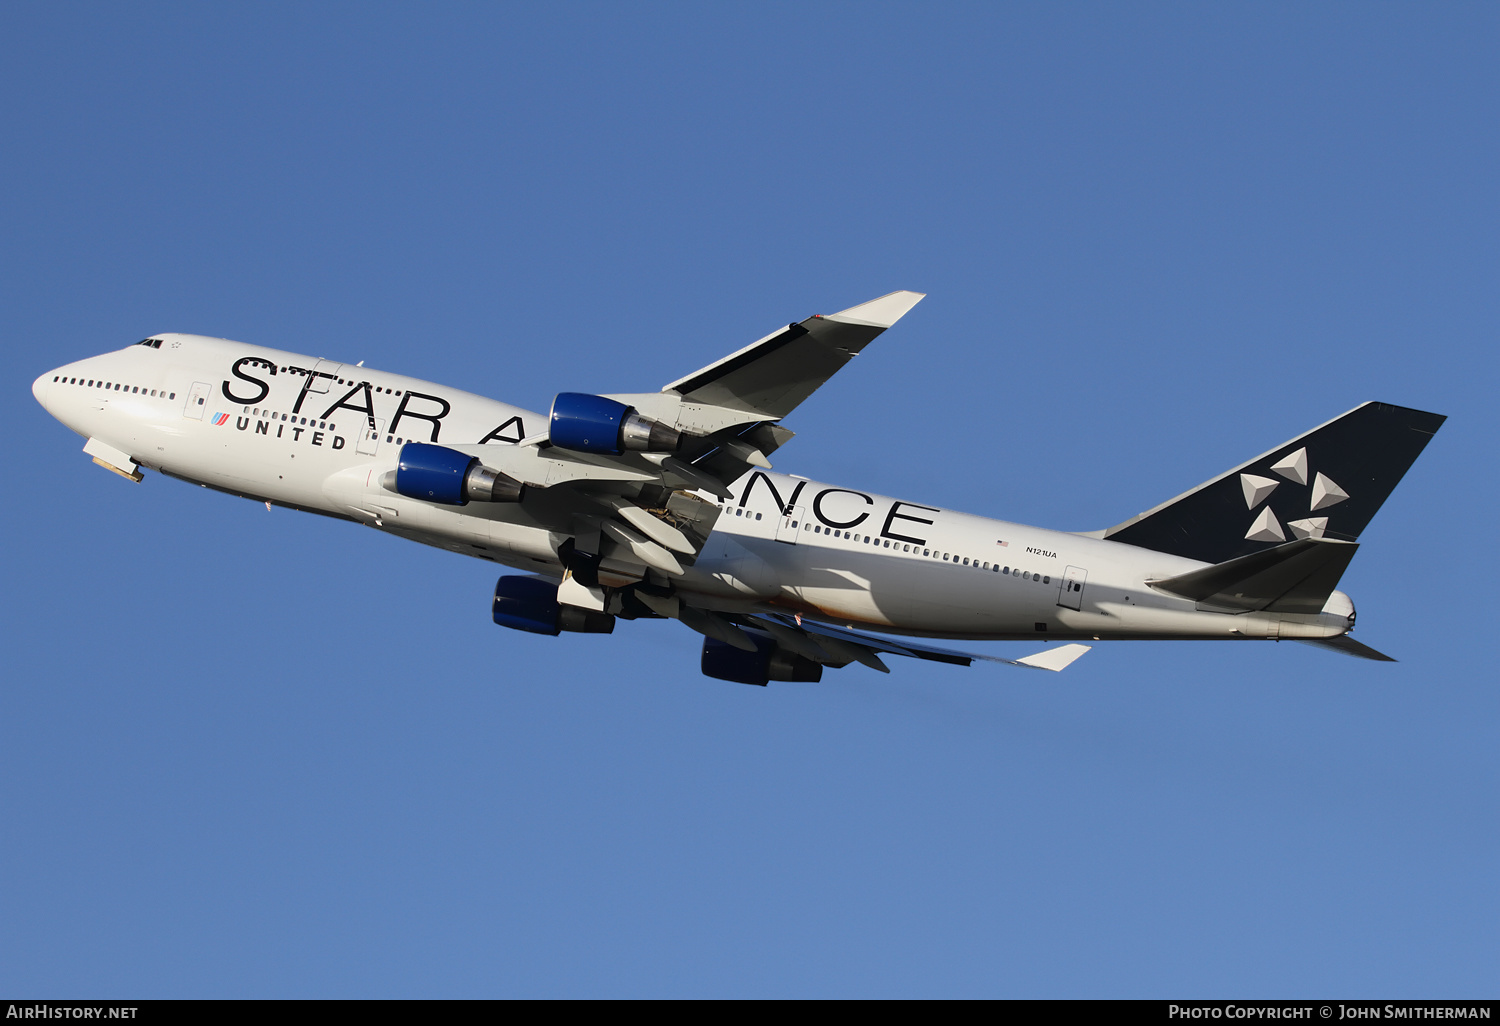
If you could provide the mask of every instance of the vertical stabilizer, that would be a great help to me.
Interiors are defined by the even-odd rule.
[[[1102,534],[1108,539],[1212,563],[1220,563],[1301,538],[1355,541],[1446,418],[1441,415],[1371,401]]]

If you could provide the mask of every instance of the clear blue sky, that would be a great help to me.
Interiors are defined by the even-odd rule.
[[[42,996],[1493,996],[1500,985],[1500,766],[1495,658],[1500,12],[1491,4],[46,4],[0,8],[0,307],[4,312],[4,682],[0,689],[0,993]],[[624,623],[613,637],[535,638],[489,623],[494,568],[338,522],[262,507],[151,475],[138,487],[97,469],[28,393],[39,372],[165,330],[203,333],[389,368],[542,409],[556,391],[649,391],[785,323],[904,287],[930,297],[795,415],[777,468],[971,512],[1080,531],[1114,524],[1367,399],[1431,409],[1452,418],[1374,522],[1344,584],[1360,608],[1359,638],[1403,660],[1378,666],[1292,644],[1103,643],[1063,675],[902,663],[889,678],[855,666],[813,684],[747,688],[699,676],[697,637],[673,622]]]

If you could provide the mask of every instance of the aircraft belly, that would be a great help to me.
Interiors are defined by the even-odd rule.
[[[163,470],[183,478],[245,494],[314,509],[334,510],[323,493],[322,483],[342,460],[336,453],[308,447],[309,451],[297,451],[236,431],[233,415],[224,425],[216,426],[208,422],[184,421],[186,428],[164,425],[161,434],[168,439],[157,462]]]
[[[801,603],[834,620],[850,624],[889,626],[897,625],[877,604],[869,589],[870,582],[851,571],[830,571],[823,575],[828,579],[819,584],[803,586],[792,590]],[[836,585],[830,581],[836,578],[843,583]]]
[[[993,617],[982,601],[982,588],[964,578],[959,568],[915,559],[904,559],[872,553],[798,546],[807,556],[804,567],[786,591],[799,602],[837,620],[919,631],[969,633],[991,625]]]
[[[489,539],[498,554],[532,562],[557,563],[556,550],[565,539],[549,530],[536,526],[508,522],[496,519],[488,521]]]
[[[786,566],[772,563],[782,555],[774,550],[785,547],[778,543],[714,530],[692,564],[675,583],[683,590],[695,593],[733,599],[772,598],[780,592],[788,574]]]
[[[385,529],[431,545],[532,570],[556,567],[556,550],[565,538],[536,524],[526,523],[519,507],[473,503],[463,507],[436,505],[407,498],[384,489],[378,482],[385,469],[382,463],[372,462],[342,469],[321,482],[318,504],[369,525]]]

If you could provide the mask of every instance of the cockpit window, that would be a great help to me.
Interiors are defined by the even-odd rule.
[[[158,349],[161,347],[162,339],[158,338],[148,338],[136,343],[136,345],[145,346]]]

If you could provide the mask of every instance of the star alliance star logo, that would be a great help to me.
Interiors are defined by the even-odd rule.
[[[1309,513],[1325,509],[1349,498],[1348,493],[1320,471],[1311,478]],[[1303,447],[1288,455],[1270,467],[1270,471],[1287,481],[1305,487],[1309,484],[1309,462],[1307,448]],[[1262,542],[1283,542],[1287,540],[1286,532],[1270,506],[1266,505],[1255,518],[1245,536],[1247,540]],[[1247,508],[1252,511],[1262,505],[1283,482],[1275,479],[1241,472],[1240,479]],[[1284,525],[1299,539],[1324,537],[1329,521],[1327,515],[1291,521]]]

